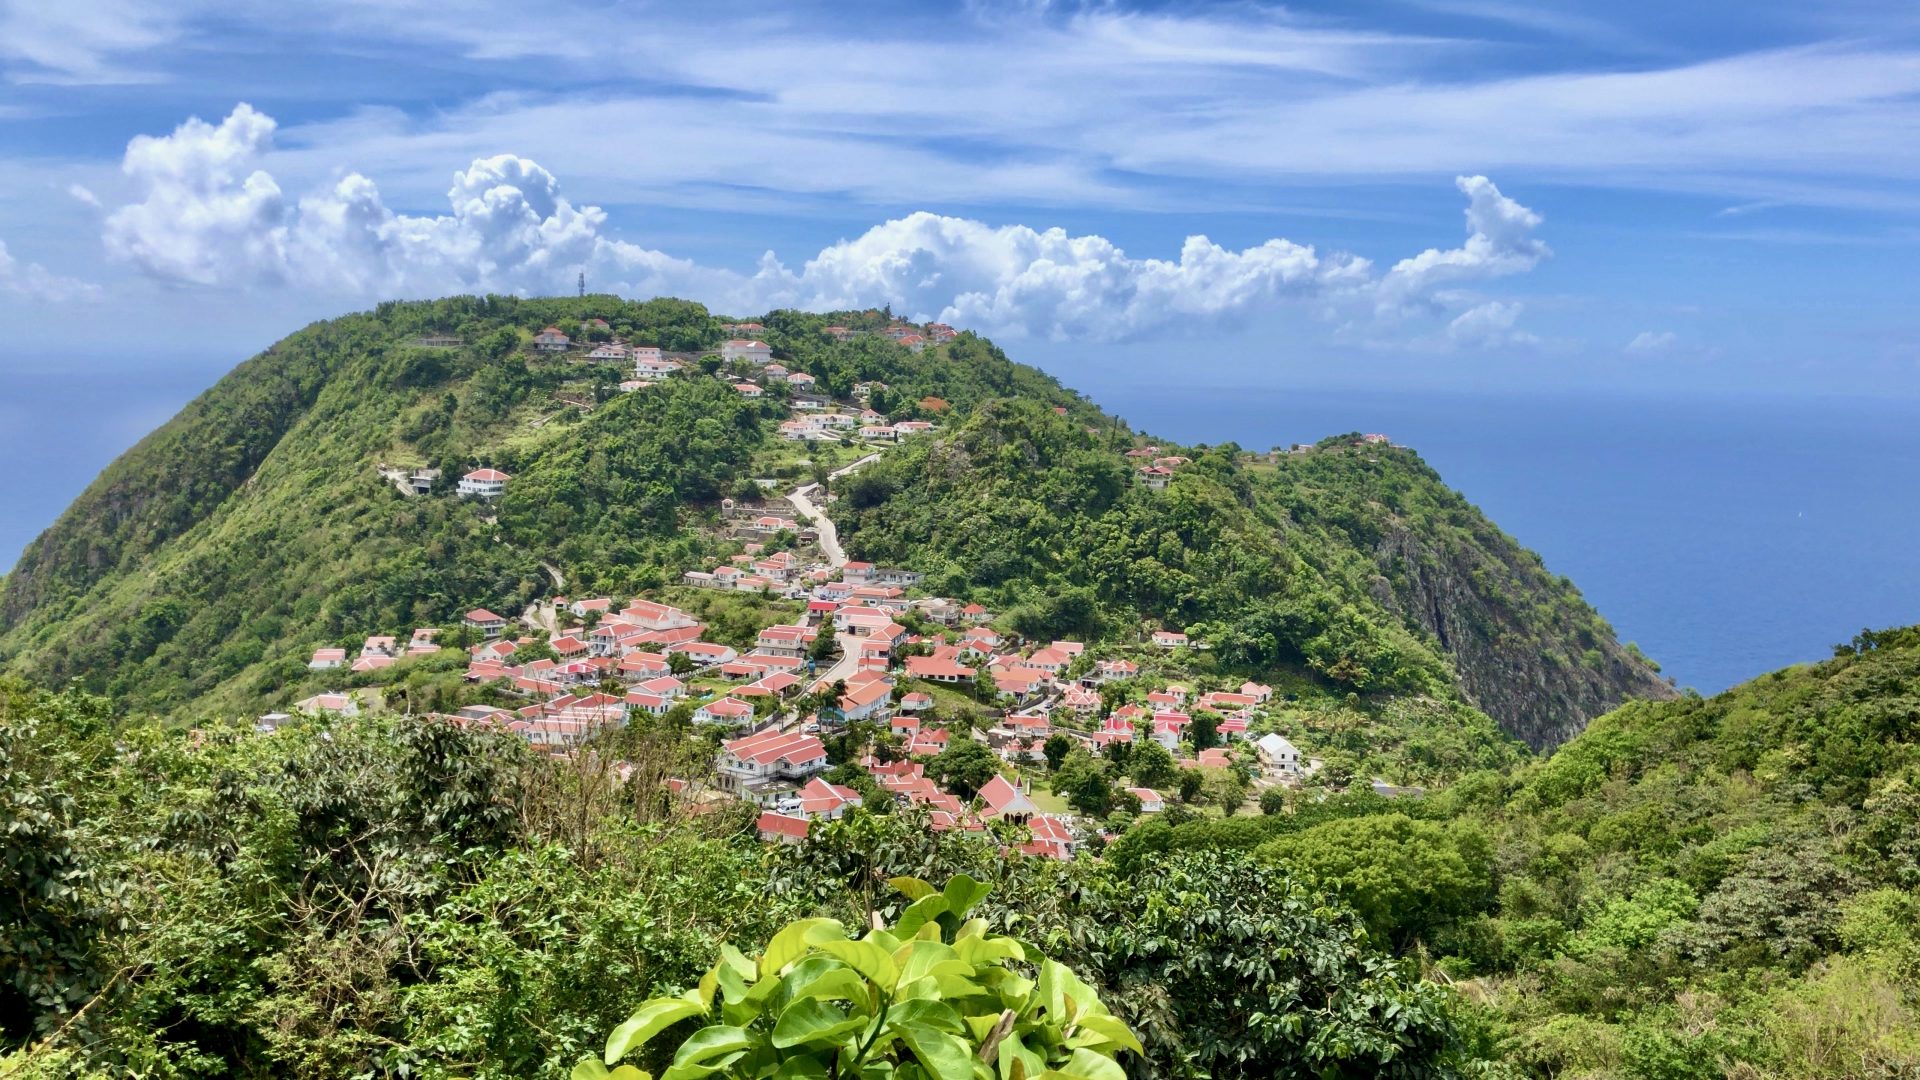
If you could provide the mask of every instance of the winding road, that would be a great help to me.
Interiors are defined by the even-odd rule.
[[[820,489],[820,484],[806,484],[786,496],[800,516],[814,526],[822,554],[826,556],[829,568],[836,571],[844,568],[848,560],[839,542],[835,525],[820,506],[813,502],[811,495]],[[814,686],[830,685],[836,681],[850,679],[857,670],[860,638],[851,634],[840,634],[835,636],[841,652],[839,660],[819,676]],[[829,481],[846,476],[878,458],[880,454],[875,452],[829,474]]]

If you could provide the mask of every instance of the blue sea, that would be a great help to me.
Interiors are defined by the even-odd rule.
[[[1076,379],[1099,403],[1147,432],[1182,441],[1233,442],[1259,450],[1351,431],[1382,432],[1411,447],[1516,540],[1542,554],[1550,570],[1569,576],[1625,640],[1634,641],[1682,685],[1710,693],[1787,664],[1819,659],[1863,628],[1920,623],[1920,405],[1911,400],[1745,396],[1662,398],[1586,393],[1558,395],[1328,390],[1301,391],[1088,385]]]
[[[1682,684],[1710,693],[1785,664],[1818,659],[1862,628],[1920,623],[1920,407],[1910,400],[1734,396],[1694,398],[1360,390],[1302,390],[1153,386],[1077,371],[1068,380],[1139,429],[1184,442],[1235,441],[1255,450],[1350,431],[1382,432],[1413,448],[1511,535],[1542,554],[1551,570],[1570,576],[1625,640],[1635,641]],[[16,373],[0,408],[0,565],[8,565],[106,463],[216,379],[222,371],[196,363],[102,373],[55,371]]]

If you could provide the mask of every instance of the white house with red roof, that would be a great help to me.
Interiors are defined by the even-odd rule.
[[[733,389],[744,397],[752,399],[757,399],[764,396],[764,390],[754,383],[733,383]]]
[[[506,621],[504,617],[483,608],[476,608],[463,615],[463,623],[466,627],[480,631],[491,637],[501,634],[505,629]]]
[[[693,720],[698,723],[709,723],[735,726],[749,722],[753,719],[754,713],[753,705],[730,697],[722,697],[699,707],[693,715]]]
[[[1189,643],[1188,635],[1184,633],[1165,630],[1153,632],[1152,642],[1155,646],[1164,649],[1176,649],[1188,647]]]
[[[839,700],[839,707],[847,720],[854,721],[872,718],[882,718],[888,713],[891,702],[892,685],[883,678],[869,678],[868,680],[849,687]]]
[[[1032,837],[1020,850],[1030,856],[1066,861],[1072,858],[1077,846],[1077,840],[1064,822],[1054,816],[1040,815],[1029,820],[1028,824]]]
[[[504,494],[507,482],[512,478],[504,472],[489,467],[470,471],[462,477],[457,485],[457,494],[463,497],[477,497],[485,499],[492,499]]]
[[[832,820],[842,817],[848,810],[862,805],[862,798],[856,790],[845,786],[829,784],[820,777],[814,776],[798,791],[798,799],[801,812],[805,817]]]
[[[1038,808],[1025,793],[1003,775],[997,775],[979,790],[978,797],[982,805],[982,816],[990,819],[1005,820],[1021,823],[1028,822],[1039,813]]]
[[[750,787],[770,781],[785,780],[799,783],[826,770],[829,761],[824,746],[818,737],[810,734],[784,732],[775,726],[764,731],[724,742],[715,767],[719,785],[725,790],[744,794]]]
[[[347,650],[343,648],[319,648],[313,654],[308,664],[309,670],[330,670],[344,666],[347,661]]]
[[[1141,813],[1159,813],[1165,811],[1166,805],[1164,796],[1159,792],[1149,788],[1139,787],[1126,788],[1140,803]]]
[[[960,683],[975,678],[976,670],[965,666],[950,657],[926,656],[909,656],[904,663],[909,677],[947,683]]]
[[[534,346],[538,351],[558,352],[567,350],[571,345],[571,338],[555,326],[549,325],[535,335],[533,340]]]
[[[724,361],[744,360],[750,363],[763,366],[772,362],[771,347],[763,341],[753,338],[734,338],[724,342],[721,349],[721,356]]]

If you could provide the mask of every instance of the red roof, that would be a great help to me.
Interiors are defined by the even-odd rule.
[[[466,620],[478,623],[491,622],[505,622],[503,617],[483,608],[470,610],[465,616]]]
[[[464,475],[463,479],[475,481],[496,481],[503,482],[510,479],[509,475],[501,471],[489,468],[485,468],[472,471]]]
[[[763,835],[781,836],[802,839],[806,838],[811,819],[780,814],[769,811],[761,813],[757,825],[758,831]]]

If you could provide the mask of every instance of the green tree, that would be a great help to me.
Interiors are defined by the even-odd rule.
[[[1053,790],[1066,799],[1080,813],[1098,817],[1108,813],[1114,803],[1114,787],[1107,763],[1083,749],[1075,749],[1065,759],[1053,778]]]
[[[1138,785],[1157,789],[1174,785],[1179,781],[1179,770],[1171,752],[1158,742],[1150,739],[1138,739],[1132,746],[1127,767],[1132,778]]]
[[[1271,786],[1263,789],[1259,797],[1259,805],[1263,814],[1270,815],[1279,815],[1285,813],[1287,806],[1287,796],[1284,788],[1277,786]]]
[[[927,774],[962,798],[970,799],[999,773],[1001,762],[990,748],[972,738],[961,735],[951,739],[948,746],[933,757],[928,763]]]
[[[1404,814],[1394,813],[1330,821],[1270,841],[1260,847],[1257,855],[1336,891],[1349,902],[1376,935],[1400,948],[1486,903],[1490,885],[1492,852],[1483,834],[1468,824],[1452,825],[1414,819]]]
[[[1062,732],[1056,731],[1048,736],[1043,745],[1043,753],[1050,771],[1058,771],[1061,765],[1075,745],[1074,740]]]
[[[1199,768],[1180,768],[1177,773],[1177,792],[1182,803],[1192,804],[1201,797],[1205,784],[1205,775]]]

